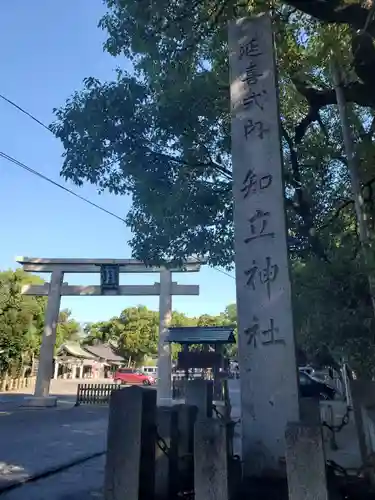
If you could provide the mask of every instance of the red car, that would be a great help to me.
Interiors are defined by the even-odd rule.
[[[115,372],[114,377],[113,375],[114,382],[124,384],[134,384],[151,385],[155,384],[156,380],[151,375],[146,375],[140,371],[128,368],[121,368]]]

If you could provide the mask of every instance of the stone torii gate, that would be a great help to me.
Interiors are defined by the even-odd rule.
[[[199,272],[202,263],[192,260],[186,261],[181,268],[164,268],[148,266],[139,261],[131,259],[54,259],[19,257],[15,259],[26,272],[51,273],[50,283],[46,283],[42,285],[28,285],[23,288],[22,294],[48,297],[45,319],[45,323],[39,359],[39,365],[34,396],[26,400],[30,406],[56,406],[56,399],[49,395],[50,383],[52,376],[53,357],[56,338],[56,329],[60,308],[61,296],[159,296],[159,310],[160,316],[158,354],[158,402],[159,406],[171,404],[171,360],[170,347],[166,340],[172,309],[172,295],[199,295],[199,285],[180,285],[172,281],[172,272]],[[150,285],[119,285],[119,273],[159,273],[161,281]],[[101,273],[101,285],[85,286],[75,286],[63,282],[64,273]]]

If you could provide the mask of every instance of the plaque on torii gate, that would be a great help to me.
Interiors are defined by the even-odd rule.
[[[102,295],[119,294],[119,277],[120,273],[118,264],[103,264],[100,271],[101,277],[101,289]]]
[[[19,257],[15,259],[26,272],[51,273],[50,283],[46,283],[42,285],[25,285],[21,292],[27,295],[42,296],[48,296],[45,320],[35,392],[33,398],[28,398],[28,404],[36,406],[50,406],[56,404],[56,398],[49,397],[49,391],[52,374],[53,355],[56,338],[56,329],[60,308],[61,296],[159,296],[159,311],[160,315],[159,328],[158,359],[158,402],[159,406],[171,404],[171,358],[170,347],[166,340],[172,312],[172,295],[199,295],[199,285],[182,285],[172,282],[172,272],[198,272],[204,262],[193,259],[185,261],[180,267],[163,268],[154,266],[148,266],[141,262],[134,259],[47,259],[39,258]],[[119,285],[119,273],[160,273],[160,281],[150,285]],[[63,282],[64,273],[101,273],[101,284],[85,286],[70,285]]]

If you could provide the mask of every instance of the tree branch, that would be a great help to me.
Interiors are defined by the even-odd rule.
[[[309,111],[305,118],[295,127],[295,144],[300,144],[310,124],[320,120],[319,111],[324,107],[328,105],[333,105],[337,103],[335,89],[317,89],[313,87],[306,82],[292,78],[292,80],[298,92],[305,97],[309,105]],[[360,82],[354,82],[343,86],[343,89],[346,102],[350,102],[355,103],[361,106],[366,106],[375,109],[375,95],[373,87]]]
[[[341,212],[350,205],[354,204],[354,200],[352,199],[348,199],[350,200],[347,200],[338,207],[335,210],[333,214],[327,222],[318,228],[319,232],[320,231],[326,228],[336,219],[337,219]],[[372,177],[372,178],[362,185],[362,190],[367,187],[371,186],[375,181],[375,177]]]
[[[286,129],[282,126],[282,134],[286,142],[287,142],[290,153],[290,161],[292,169],[292,183],[295,189],[297,198],[297,203],[293,203],[292,205],[294,209],[301,218],[303,223],[300,227],[301,232],[309,242],[314,253],[320,258],[326,262],[329,262],[321,243],[318,237],[316,236],[314,228],[314,221],[311,207],[304,195],[297,153],[294,147],[293,142]]]
[[[347,200],[338,207],[335,210],[333,214],[327,222],[318,228],[318,232],[326,228],[336,219],[337,219],[341,212],[347,207],[353,204],[354,204],[354,200],[350,199],[348,200]]]
[[[151,145],[147,146],[149,154],[155,155],[160,157],[166,160],[185,166],[193,168],[208,168],[206,167],[212,168],[220,173],[229,180],[232,180],[232,173],[229,169],[222,165],[221,165],[210,158],[210,162],[194,162],[194,164],[186,162],[183,158],[174,157],[165,153],[154,151],[151,146],[153,146],[152,141],[148,141]],[[138,140],[135,136],[133,140]]]
[[[365,7],[360,3],[345,3],[338,0],[286,0],[285,3],[321,21],[328,23],[347,24],[356,30],[362,30],[365,26],[367,32],[373,36],[375,36],[375,21],[369,21],[369,9]]]

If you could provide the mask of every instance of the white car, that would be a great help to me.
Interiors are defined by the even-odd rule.
[[[157,378],[157,366],[143,366],[141,369],[142,372],[146,375],[153,376],[151,377]]]

